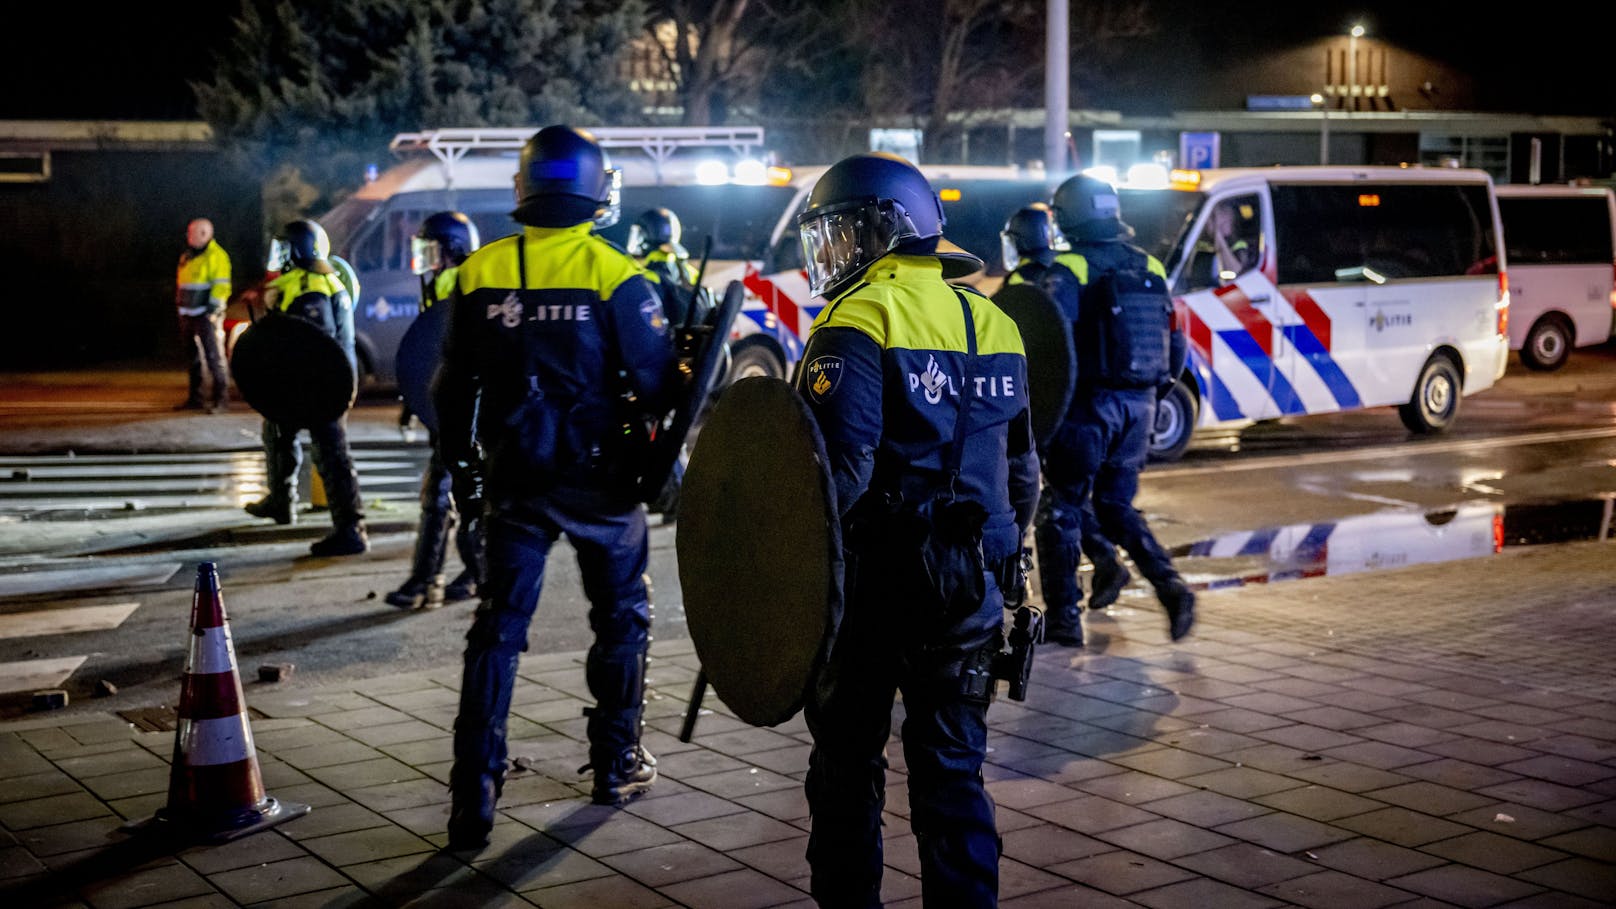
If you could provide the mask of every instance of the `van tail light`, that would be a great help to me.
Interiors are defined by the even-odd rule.
[[[1493,539],[1494,553],[1501,553],[1506,544],[1506,530],[1503,514],[1495,514],[1493,518]]]
[[[1510,294],[1508,289],[1507,274],[1503,268],[1498,270],[1498,297],[1495,305],[1496,319],[1495,329],[1498,336],[1506,338],[1508,334]],[[1616,302],[1616,296],[1613,296],[1613,302]],[[1612,295],[1616,295],[1615,290]]]

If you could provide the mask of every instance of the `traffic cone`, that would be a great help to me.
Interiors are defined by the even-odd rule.
[[[222,842],[254,833],[309,813],[310,805],[281,802],[266,794],[256,756],[235,655],[222,601],[215,562],[200,563],[193,596],[190,645],[183,678],[167,805],[149,818],[129,825],[126,829],[163,829],[198,837],[208,842]]]
[[[329,509],[329,504],[323,480],[317,468],[310,468],[311,480],[310,487],[311,507],[316,510]]]

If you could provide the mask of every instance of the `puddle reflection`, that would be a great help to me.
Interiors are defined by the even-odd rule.
[[[1511,547],[1611,539],[1616,499],[1606,497],[1577,501],[1513,504],[1475,503],[1429,512],[1389,511],[1319,523],[1287,525],[1222,535],[1171,550],[1191,588],[1206,590],[1330,575],[1340,575],[1491,556]]]

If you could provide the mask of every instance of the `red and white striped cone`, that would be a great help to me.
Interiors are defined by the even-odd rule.
[[[193,598],[190,645],[182,684],[167,806],[130,828],[169,827],[219,843],[256,832],[309,813],[309,805],[280,802],[265,792],[248,719],[241,683],[214,562],[200,563]]]

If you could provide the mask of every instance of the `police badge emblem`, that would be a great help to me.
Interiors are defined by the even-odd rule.
[[[834,356],[820,356],[810,362],[807,367],[807,387],[815,401],[823,401],[835,391],[843,372],[844,364],[842,358]]]

